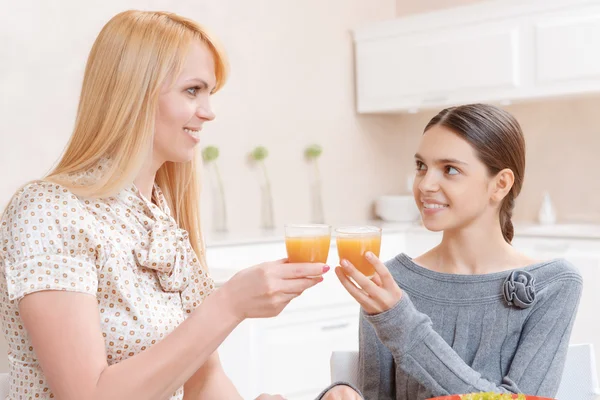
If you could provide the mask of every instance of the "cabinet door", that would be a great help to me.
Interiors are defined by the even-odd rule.
[[[460,100],[457,96],[489,100],[494,91],[518,88],[520,82],[519,57],[520,31],[518,26],[511,23],[495,23],[487,21],[480,24],[412,33],[396,36],[361,40],[356,43],[356,59],[358,112],[394,111],[415,107],[429,107],[448,104]]]
[[[563,85],[579,85],[583,91],[587,85],[595,81],[594,88],[598,87],[600,80],[600,30],[600,5],[582,7],[580,6],[562,10],[558,12],[541,16],[537,19],[534,26],[535,34],[535,77],[536,85],[543,87],[559,87]]]
[[[330,384],[330,359],[332,351],[343,350],[358,350],[358,308],[349,314],[334,316],[313,320],[292,322],[265,328],[258,341],[261,351],[259,389],[265,392],[282,394],[287,398],[299,398],[310,397],[315,398],[318,393]]]
[[[259,350],[256,343],[260,330],[260,323],[255,319],[250,319],[242,322],[224,341],[220,346],[218,350],[222,366],[226,374],[244,399],[254,399],[259,388],[257,387],[257,383],[260,371],[256,367],[260,358]]]

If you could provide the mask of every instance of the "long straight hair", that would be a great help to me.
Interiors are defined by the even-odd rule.
[[[206,29],[193,21],[172,13],[129,10],[116,15],[104,26],[92,47],[86,67],[74,130],[64,153],[54,169],[44,179],[62,185],[78,195],[84,197],[106,197],[114,195],[132,183],[152,149],[156,111],[160,89],[169,77],[179,75],[191,43],[196,40],[205,43],[213,54],[215,59],[216,91],[220,89],[226,81],[228,69],[225,53],[220,45]],[[181,228],[188,231],[191,243],[202,264],[206,268],[200,220],[200,181],[198,156],[191,161],[184,163],[167,162],[158,170],[155,182],[160,186],[175,219]],[[111,160],[98,180],[82,184],[71,178],[75,175],[83,173],[107,158]]]

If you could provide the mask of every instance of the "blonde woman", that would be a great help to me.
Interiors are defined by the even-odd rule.
[[[199,189],[196,152],[202,125],[215,117],[209,106],[210,95],[222,87],[226,78],[226,59],[218,43],[197,23],[171,13],[130,11],[118,14],[104,26],[93,46],[87,63],[74,132],[65,152],[55,169],[42,180],[30,183],[16,193],[3,214],[0,224],[0,281],[2,325],[9,348],[10,399],[57,398],[62,400],[101,399],[241,399],[220,365],[216,348],[244,318],[274,317],[294,298],[323,279],[321,275],[330,268],[322,264],[287,264],[283,259],[244,269],[217,291],[207,272],[199,219]]]

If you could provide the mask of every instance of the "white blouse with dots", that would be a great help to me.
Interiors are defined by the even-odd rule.
[[[13,198],[0,221],[0,310],[3,331],[8,344],[10,391],[9,399],[42,399],[53,398],[19,314],[18,303],[25,295],[41,290],[60,290],[85,293],[96,297],[108,364],[115,364],[141,352],[158,342],[175,329],[185,318],[214,288],[214,282],[203,269],[189,242],[187,232],[178,228],[159,188],[155,185],[154,194],[157,205],[146,200],[133,185],[113,197],[105,199],[89,199],[79,198],[60,185],[46,182],[34,182],[21,189]],[[183,399],[183,387],[173,394],[173,399]]]

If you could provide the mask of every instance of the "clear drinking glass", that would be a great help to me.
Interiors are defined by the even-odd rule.
[[[295,263],[304,262],[313,262],[326,263],[329,252],[331,236],[331,226],[323,224],[287,224],[285,227],[285,236],[286,248],[289,262]]]
[[[379,257],[381,245],[381,228],[370,226],[350,226],[346,227],[341,227],[336,229],[336,241],[338,253],[340,260],[345,259],[354,265],[361,273],[370,278],[374,275],[375,271],[374,267],[365,257],[365,252],[370,251]]]

